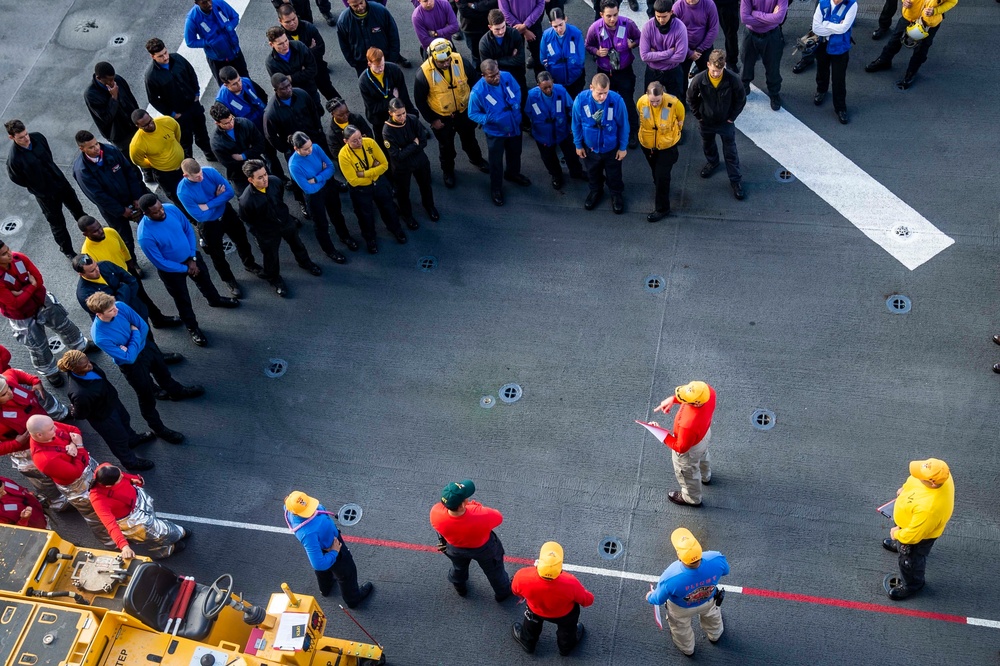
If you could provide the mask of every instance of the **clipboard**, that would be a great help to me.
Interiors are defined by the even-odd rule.
[[[890,501],[877,508],[877,512],[889,519],[893,519],[893,512],[896,499]]]
[[[660,630],[662,630],[663,626],[661,610],[661,605],[654,605],[654,620]],[[655,589],[654,585],[650,584],[650,589],[651,593]]]

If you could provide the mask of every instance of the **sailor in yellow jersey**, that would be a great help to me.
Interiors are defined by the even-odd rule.
[[[884,539],[882,547],[899,554],[900,584],[892,587],[888,583],[893,574],[886,576],[886,586],[889,598],[899,601],[911,596],[925,586],[924,574],[927,557],[936,539],[941,536],[953,512],[955,488],[948,465],[942,460],[930,458],[910,462],[909,467],[910,476],[898,491],[893,511],[893,518],[896,525],[890,532],[890,538]]]
[[[454,143],[457,133],[463,150],[473,165],[484,173],[489,173],[489,166],[483,157],[476,133],[476,124],[466,115],[471,91],[470,73],[461,55],[454,51],[447,39],[437,38],[428,46],[428,57],[417,72],[414,84],[414,102],[425,120],[429,123],[438,142],[440,160],[445,186],[452,189],[455,185],[455,162],[456,154]]]
[[[670,214],[670,196],[671,171],[678,158],[677,144],[680,139],[685,117],[685,108],[677,97],[665,92],[663,85],[658,81],[651,81],[645,94],[636,103],[639,121],[638,138],[643,153],[650,167],[654,184],[654,209],[646,218],[648,222],[656,222]]]
[[[917,71],[926,60],[929,50],[946,12],[955,7],[959,0],[902,0],[902,13],[880,55],[865,67],[865,71],[871,73],[891,68],[893,58],[899,53],[905,42],[907,46],[913,46],[913,52],[904,75],[896,84],[899,89],[905,90],[912,86]]]

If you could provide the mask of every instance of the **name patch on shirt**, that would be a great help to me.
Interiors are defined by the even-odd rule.
[[[552,44],[550,42],[547,49],[549,54],[551,55],[555,55],[555,52]],[[572,48],[572,44],[571,42],[571,46]]]
[[[28,394],[24,391],[20,389],[12,389],[12,392],[19,397],[23,399],[28,397]]]
[[[241,110],[245,107],[239,103],[235,101],[231,101],[230,103],[232,107],[233,107],[238,110]]]
[[[4,511],[9,512],[13,512],[17,510],[19,508],[17,504],[4,504],[3,507]]]
[[[558,114],[562,111],[562,104],[561,100],[556,100],[555,105],[555,109]]]
[[[509,96],[509,97],[513,99],[515,97],[515,93],[513,92],[509,86],[507,86],[506,89]]]
[[[3,418],[9,419],[13,419],[17,418],[18,414],[17,412],[13,412],[4,411],[2,414]]]
[[[22,261],[15,261],[14,264],[18,271],[22,273],[26,273],[27,271],[25,265]]]
[[[493,98],[491,94],[487,94],[486,96],[486,100],[492,105],[496,105],[498,101],[494,98]]]
[[[570,41],[569,50],[571,54],[575,54],[576,53],[576,49],[575,42]]]
[[[204,22],[200,23],[202,29],[207,33],[207,32],[211,32],[211,28]]]
[[[533,109],[536,115],[541,115],[541,111],[537,103],[533,103],[532,106]]]

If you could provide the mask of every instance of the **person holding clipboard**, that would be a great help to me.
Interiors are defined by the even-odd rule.
[[[892,517],[896,525],[890,531],[890,537],[883,540],[882,545],[887,550],[898,553],[899,577],[889,574],[884,578],[884,586],[890,599],[897,600],[907,599],[925,586],[924,575],[927,557],[936,539],[941,536],[954,510],[954,485],[948,465],[942,460],[930,458],[909,462],[910,475],[897,492],[897,497],[892,508]],[[887,505],[880,508],[880,512],[887,513]]]

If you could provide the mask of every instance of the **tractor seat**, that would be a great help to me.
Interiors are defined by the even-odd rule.
[[[180,589],[181,582],[173,571],[159,563],[152,562],[139,565],[134,572],[124,595],[124,611],[157,631],[164,631],[169,618],[171,607]],[[204,639],[211,630],[214,620],[205,617],[202,610],[211,588],[207,585],[197,584],[183,621],[177,635],[189,639],[198,641]]]

